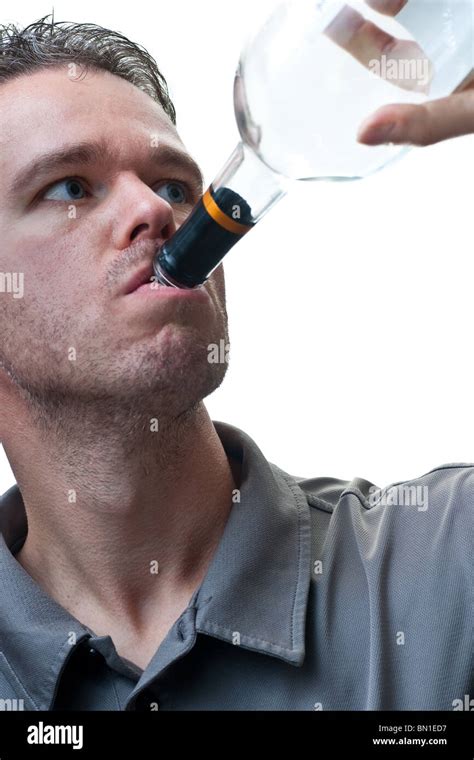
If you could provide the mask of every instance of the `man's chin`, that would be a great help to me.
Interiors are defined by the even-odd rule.
[[[172,328],[159,335],[155,341],[145,341],[126,354],[118,354],[112,362],[109,371],[103,375],[103,384],[117,400],[121,399],[133,404],[134,408],[155,406],[160,406],[163,411],[182,411],[192,404],[204,399],[220,386],[225,376],[228,365],[228,344],[221,338],[205,338],[188,330]]]

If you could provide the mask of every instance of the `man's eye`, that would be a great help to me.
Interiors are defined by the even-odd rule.
[[[174,181],[169,181],[160,187],[156,192],[159,196],[160,194],[169,204],[185,204],[189,202],[191,197],[191,192],[185,183]]]
[[[59,181],[50,186],[45,192],[42,197],[46,200],[71,201],[75,201],[80,200],[87,196],[81,181],[73,178],[68,178]]]
[[[74,178],[66,178],[51,185],[42,195],[42,199],[47,200],[69,202],[82,200],[87,197],[87,193],[81,180]],[[172,181],[168,181],[156,190],[156,193],[162,197],[170,204],[185,204],[191,202],[192,194],[191,190],[185,182]]]

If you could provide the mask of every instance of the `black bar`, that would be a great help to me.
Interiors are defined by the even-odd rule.
[[[49,712],[0,712],[0,760],[21,760],[25,756],[54,758],[77,757],[112,757],[153,758],[173,750],[181,756],[186,747],[193,752],[200,750],[211,756],[225,757],[229,751],[241,751],[245,759],[255,754],[256,743],[265,750],[265,758],[273,750],[280,755],[283,748],[288,748],[290,757],[309,753],[309,758],[354,757],[367,757],[448,758],[455,760],[473,760],[473,721],[469,712],[302,712],[254,711],[224,712],[212,711],[190,712]],[[69,738],[79,746],[79,732],[74,736],[70,727],[82,728],[83,748],[73,749],[73,745],[44,743],[45,737],[62,738],[54,733],[56,726],[67,726],[71,731]],[[43,744],[28,744],[27,736],[43,738]],[[373,743],[380,739],[396,741],[391,744]],[[414,739],[425,740],[425,745],[412,743]],[[43,726],[42,734],[32,727]]]

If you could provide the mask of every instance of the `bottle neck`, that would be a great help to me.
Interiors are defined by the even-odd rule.
[[[245,200],[250,210],[250,222],[257,223],[287,192],[288,180],[268,167],[253,150],[242,141],[240,141],[212,183],[211,188],[215,194],[222,188],[228,188],[236,193]],[[237,207],[234,218],[238,219],[239,211]]]

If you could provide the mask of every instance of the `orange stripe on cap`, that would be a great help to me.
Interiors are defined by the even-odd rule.
[[[213,218],[215,222],[228,231],[237,235],[243,235],[252,229],[252,227],[239,223],[232,219],[223,212],[216,203],[211,195],[210,188],[208,188],[202,198],[204,206],[208,214]]]

